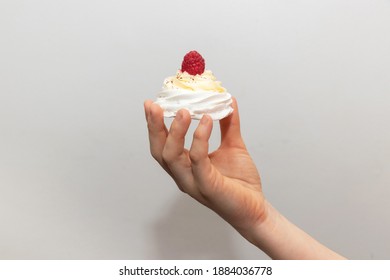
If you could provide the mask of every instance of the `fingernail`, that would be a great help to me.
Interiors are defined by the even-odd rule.
[[[180,111],[176,114],[176,118],[174,118],[178,121],[180,121],[183,117],[183,113],[184,112]]]
[[[203,114],[203,118],[202,116],[200,123],[203,125],[207,124],[208,123],[208,119],[205,114],[204,116]]]

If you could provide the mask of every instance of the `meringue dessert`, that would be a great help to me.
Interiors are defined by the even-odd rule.
[[[216,80],[216,78],[210,70],[205,70],[205,65],[203,57],[195,51],[191,51],[185,55],[181,70],[177,71],[176,75],[166,78],[161,91],[158,95],[155,103],[159,105],[164,111],[164,117],[174,117],[180,109],[186,109],[190,114],[192,119],[201,119],[204,114],[208,115],[214,120],[220,120],[227,116],[233,112],[231,95],[221,86],[221,82]]]

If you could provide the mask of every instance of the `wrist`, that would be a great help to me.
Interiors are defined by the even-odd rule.
[[[263,205],[264,205],[263,210],[256,223],[252,225],[248,232],[247,236],[247,240],[257,247],[264,251],[265,251],[265,247],[268,239],[270,235],[271,236],[275,229],[277,220],[278,220],[280,215],[265,198]]]
[[[320,243],[305,232],[292,223],[282,215],[269,203],[265,200],[265,212],[264,219],[252,228],[249,241],[260,249],[273,259],[343,259],[345,258]]]

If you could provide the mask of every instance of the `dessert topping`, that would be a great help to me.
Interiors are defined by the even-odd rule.
[[[205,62],[202,56],[196,51],[191,51],[185,55],[182,64],[181,72],[186,72],[191,75],[202,75],[205,69]]]

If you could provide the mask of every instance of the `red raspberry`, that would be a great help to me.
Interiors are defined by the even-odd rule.
[[[185,55],[183,60],[182,65],[181,71],[189,73],[190,75],[194,75],[201,74],[204,72],[205,68],[205,62],[202,56],[196,51],[191,51]]]

